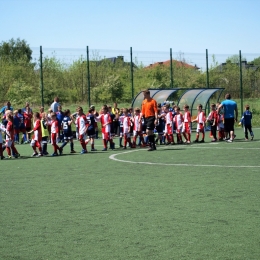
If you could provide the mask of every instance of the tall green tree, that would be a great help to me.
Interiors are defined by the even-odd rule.
[[[32,58],[32,51],[26,41],[19,38],[16,39],[16,40],[12,38],[12,39],[7,42],[3,41],[0,44],[0,59],[3,59],[12,62],[17,62],[20,60],[24,60],[28,62],[30,62]]]

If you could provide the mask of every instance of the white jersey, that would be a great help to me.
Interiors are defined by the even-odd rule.
[[[112,121],[110,114],[106,113],[108,114],[102,114],[97,117],[96,118],[97,122],[101,122],[102,129],[102,133],[104,134],[106,133],[110,133],[111,129],[111,125],[109,125],[113,122]]]
[[[87,122],[86,115],[82,115],[78,117],[76,121],[77,122],[76,124],[78,128],[79,135],[84,135],[86,132],[86,125],[88,121]]]
[[[140,131],[141,130],[140,115],[135,115],[134,118],[134,125],[133,130],[136,131]]]
[[[126,115],[123,119],[123,133],[126,134],[130,132],[130,123],[131,125],[130,118],[127,116]]]
[[[4,125],[0,124],[0,143],[3,143],[2,134],[3,133],[7,130],[5,129]]]
[[[166,117],[166,126],[168,124],[172,124],[173,120],[173,113],[171,112],[167,112]]]

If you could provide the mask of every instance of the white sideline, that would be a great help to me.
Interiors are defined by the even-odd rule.
[[[152,165],[169,166],[175,166],[194,167],[209,167],[228,168],[260,168],[260,165],[256,166],[251,166],[239,165],[241,166],[235,165],[216,165],[212,164],[208,165],[202,164],[203,165],[195,164],[184,164],[164,163],[146,162],[139,162],[124,160],[117,159],[116,156],[117,156],[129,153],[141,151],[146,151],[147,153],[147,150],[143,149],[136,149],[138,150],[125,151],[121,153],[113,154],[109,156],[109,159],[116,161],[125,163],[140,164]],[[189,147],[192,148],[201,148],[199,147]],[[237,148],[240,149],[244,149],[242,148]],[[256,148],[256,149],[260,149],[260,148]],[[216,147],[213,148],[216,149]],[[207,147],[202,147],[205,148]],[[233,147],[232,149],[234,149]],[[223,147],[222,148],[223,150]]]

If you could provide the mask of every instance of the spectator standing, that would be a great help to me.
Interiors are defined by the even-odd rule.
[[[58,106],[60,106],[59,102],[59,98],[57,96],[56,98],[55,96],[54,101],[51,105],[51,111],[52,109],[53,113],[57,113],[58,111]]]
[[[4,114],[6,110],[10,110],[13,111],[13,107],[11,105],[10,101],[7,101],[5,106],[3,106],[0,110],[0,114]]]
[[[231,96],[229,93],[225,95],[225,100],[221,102],[221,103],[218,108],[218,114],[220,111],[222,107],[224,110],[224,122],[225,140],[228,142],[233,142],[234,138],[234,124],[237,119],[238,115],[237,104],[235,101],[231,100]],[[230,137],[228,140],[228,133]]]

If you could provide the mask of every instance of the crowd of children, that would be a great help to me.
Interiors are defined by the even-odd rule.
[[[54,113],[50,108],[47,114],[42,106],[39,112],[34,113],[29,109],[11,111],[7,109],[4,113],[0,127],[0,153],[1,159],[10,158],[16,158],[20,156],[15,146],[19,141],[19,135],[22,134],[22,138],[21,143],[30,143],[33,150],[32,157],[38,157],[48,155],[47,144],[51,143],[53,150],[52,156],[62,155],[65,146],[70,142],[70,153],[75,153],[73,140],[75,136],[72,130],[72,125],[75,124],[76,130],[76,137],[80,142],[82,149],[81,154],[88,153],[87,146],[90,141],[91,147],[91,151],[96,151],[94,145],[99,121],[101,125],[101,129],[103,145],[102,151],[107,151],[109,145],[110,150],[115,148],[114,137],[118,134],[113,121],[119,122],[119,145],[122,149],[150,146],[146,134],[146,127],[144,123],[144,118],[141,117],[141,108],[129,109],[125,108],[112,111],[110,106],[104,105],[98,113],[93,105],[89,108],[88,113],[85,114],[82,107],[78,107],[73,115],[68,109],[63,112],[59,104],[58,112]],[[192,119],[188,104],[184,105],[182,113],[180,107],[176,106],[171,107],[167,104],[162,105],[158,103],[158,123],[154,130],[157,137],[156,143],[161,145],[186,144],[191,144],[191,123],[197,122],[195,143],[204,143],[205,135],[205,129],[208,122],[210,126],[210,134],[213,142],[228,139],[224,132],[223,113],[216,113],[219,103],[210,105],[211,110],[207,117],[201,104],[197,106],[197,116]],[[253,141],[254,135],[252,129],[252,115],[249,105],[246,105],[240,124],[244,125],[245,139],[248,140],[248,130]],[[2,156],[5,149],[7,153],[7,157]],[[56,143],[63,142],[60,146]],[[4,142],[2,136],[6,136]],[[176,134],[176,143],[175,141],[174,134]],[[32,138],[29,137],[33,134]]]

